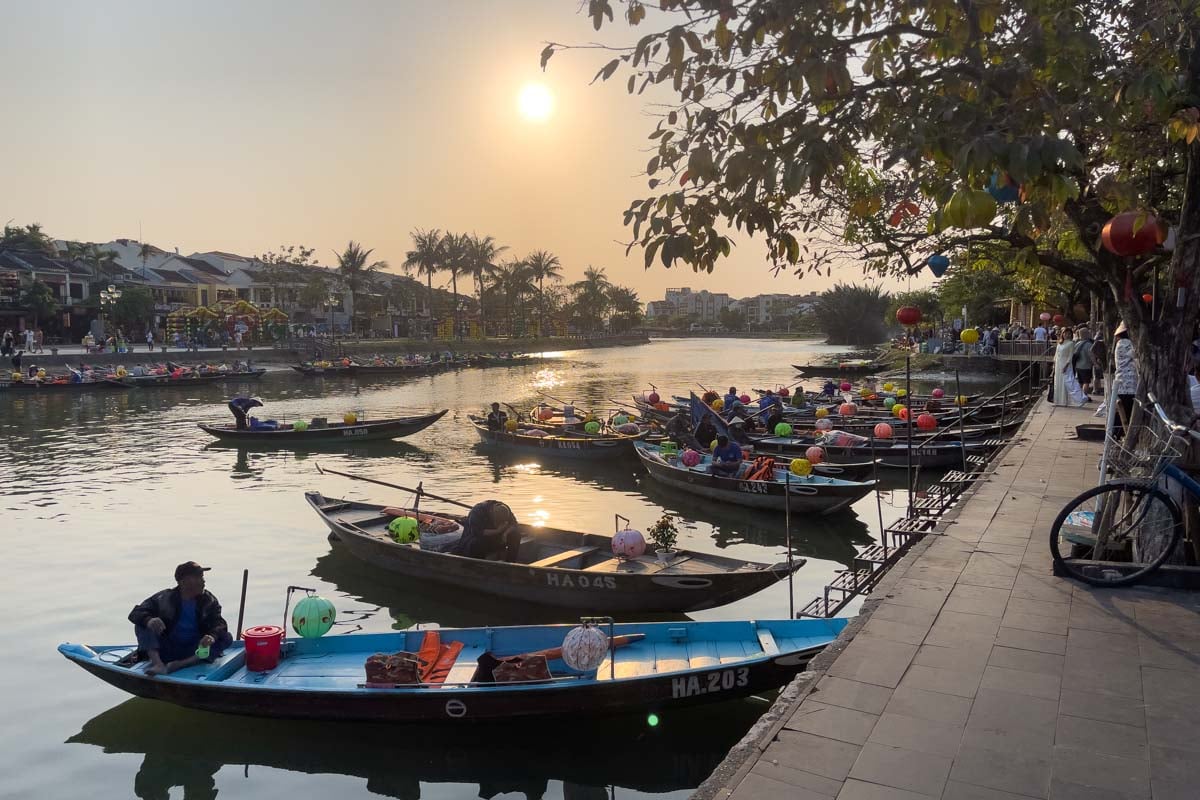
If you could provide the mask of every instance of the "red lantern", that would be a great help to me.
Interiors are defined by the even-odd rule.
[[[874,428],[874,434],[876,438],[885,439],[893,438],[893,429],[891,425],[887,423],[878,423]]]
[[[1102,231],[1102,244],[1110,252],[1119,256],[1135,256],[1151,252],[1165,240],[1165,232],[1162,225],[1152,213],[1137,211],[1129,211],[1117,215],[1107,222]]]
[[[852,389],[852,384],[847,381],[842,381],[839,388],[843,391],[848,391]]]
[[[909,420],[910,413],[908,407],[901,407],[897,415],[900,420],[905,421]]]
[[[896,319],[902,326],[910,327],[918,325],[922,319],[922,313],[920,309],[912,306],[905,306],[898,309],[896,313]]]
[[[790,396],[790,390],[786,387],[779,389],[778,394],[781,397],[786,398]]]
[[[927,413],[923,413],[917,417],[916,423],[918,428],[924,431],[929,431],[937,428],[937,419],[931,414]]]
[[[1154,298],[1152,294],[1147,293],[1142,295],[1143,301],[1147,304],[1151,304]]]
[[[1061,314],[1056,314],[1053,318],[1053,322],[1057,325],[1062,325],[1065,321],[1065,317]]]
[[[844,403],[839,406],[839,414],[844,417],[852,417],[857,413],[858,409],[856,404],[850,403]]]
[[[652,391],[646,398],[648,402],[652,405],[657,405],[661,399],[658,393]]]

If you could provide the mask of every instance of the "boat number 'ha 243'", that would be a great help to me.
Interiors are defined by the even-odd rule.
[[[672,699],[680,699],[731,690],[737,687],[747,687],[749,680],[749,668],[745,667],[715,671],[700,675],[684,676],[673,679],[672,684]]]

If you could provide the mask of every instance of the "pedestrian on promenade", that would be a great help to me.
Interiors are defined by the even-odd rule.
[[[1090,330],[1085,327],[1081,327],[1076,333],[1076,345],[1073,357],[1074,368],[1078,382],[1085,395],[1091,393],[1093,377],[1093,343]]]
[[[1139,379],[1134,346],[1130,338],[1126,324],[1123,320],[1118,326],[1114,334],[1115,342],[1114,350],[1115,380],[1114,389],[1118,399],[1116,424],[1114,434],[1122,434],[1132,415],[1134,397],[1137,392]]]
[[[15,338],[11,329],[6,329],[6,330],[0,343],[0,356],[7,356],[13,353]]]
[[[152,352],[154,348],[154,333],[152,327],[147,327],[145,337],[147,345],[148,351]]]
[[[35,348],[34,352],[39,353],[44,353],[44,332],[40,327],[35,330]]]
[[[1054,378],[1051,399],[1054,405],[1068,407],[1080,407],[1087,402],[1087,397],[1080,388],[1073,364],[1073,360],[1076,348],[1073,332],[1068,328],[1063,328],[1059,337],[1059,343],[1055,352],[1054,363]]]

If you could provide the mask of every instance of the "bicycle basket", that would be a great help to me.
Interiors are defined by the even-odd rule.
[[[1112,478],[1153,479],[1161,475],[1166,466],[1181,455],[1182,450],[1180,442],[1152,411],[1143,410],[1141,417],[1142,423],[1136,427],[1126,431],[1124,438],[1117,440],[1110,431],[1105,440],[1107,468]]]

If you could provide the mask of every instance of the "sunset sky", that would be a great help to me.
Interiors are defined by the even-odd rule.
[[[540,247],[559,255],[571,280],[589,264],[606,267],[612,279],[637,288],[643,300],[660,299],[666,286],[691,286],[743,296],[764,292],[802,292],[823,289],[835,280],[771,275],[761,240],[744,240],[714,275],[696,275],[687,268],[643,270],[640,250],[624,255],[621,211],[645,190],[646,135],[653,127],[638,98],[626,96],[623,81],[587,86],[606,58],[594,51],[560,52],[542,74],[537,59],[546,40],[622,42],[633,35],[622,24],[596,35],[575,0],[317,2],[313,0],[44,2],[0,0],[0,83],[6,107],[0,122],[4,159],[0,222],[40,222],[54,237],[98,241],[144,234],[144,240],[183,252],[216,249],[254,255],[291,242],[316,247],[323,263],[349,239],[359,240],[398,270],[414,227],[490,233],[518,255]],[[857,269],[844,271],[843,280],[862,281]]]

